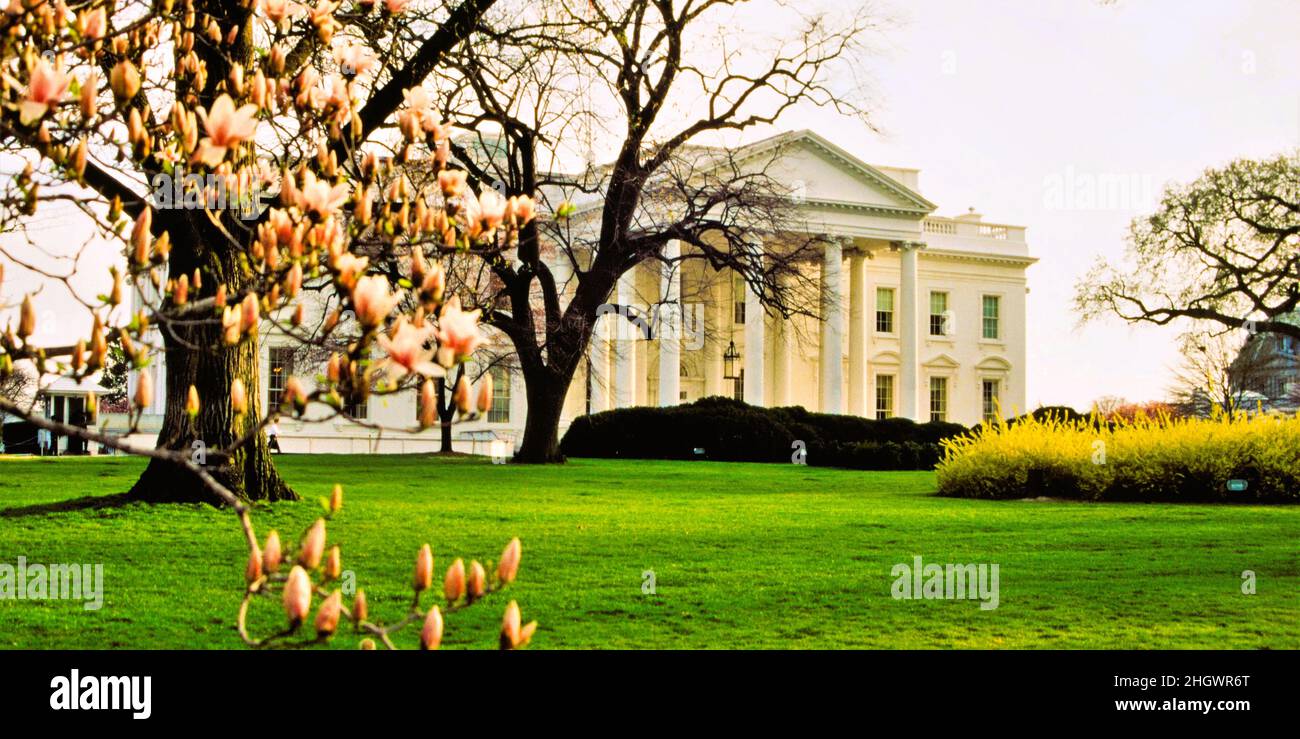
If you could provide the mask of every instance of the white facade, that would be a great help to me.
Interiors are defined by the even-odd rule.
[[[643,263],[621,279],[610,303],[635,307],[644,315],[668,317],[649,340],[621,313],[601,315],[586,365],[574,376],[561,427],[581,414],[634,405],[670,405],[721,394],[765,406],[800,405],[814,411],[975,424],[997,407],[1002,417],[1026,411],[1026,268],[1037,260],[1029,255],[1024,228],[986,222],[974,212],[952,218],[933,216],[936,206],[920,195],[917,170],[868,166],[810,131],[783,134],[738,150],[735,161],[761,161],[766,172],[783,182],[796,183],[807,232],[829,237],[820,261],[808,266],[810,281],[818,286],[819,320],[800,316],[786,321],[772,316],[732,273],[707,270],[699,260],[684,262],[665,275],[661,263]],[[282,418],[280,444],[286,452],[345,453],[408,453],[437,451],[440,431],[407,432],[417,419],[414,391],[401,395],[371,398],[364,414],[367,422],[387,427],[382,433],[340,419],[314,423]],[[494,418],[455,426],[456,450],[489,454],[489,436],[512,448],[520,441],[527,409],[522,378],[516,370],[501,378]],[[280,352],[292,342],[269,331],[262,334],[261,397],[264,405],[276,396],[273,383],[285,370]],[[554,268],[558,283],[573,291],[575,276],[566,261]],[[574,222],[596,217],[600,203],[581,204]],[[739,355],[728,378],[724,355],[733,344]],[[294,366],[292,372],[308,382],[320,370]],[[756,259],[763,253],[764,235],[754,233]],[[673,241],[668,251],[687,248]]]

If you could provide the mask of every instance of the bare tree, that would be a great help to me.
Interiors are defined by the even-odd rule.
[[[1273,367],[1272,359],[1266,355],[1251,351],[1249,342],[1243,342],[1236,331],[1211,332],[1202,330],[1185,334],[1181,338],[1182,365],[1175,371],[1175,385],[1170,389],[1174,406],[1186,415],[1208,416],[1219,411],[1231,419],[1254,410],[1259,390],[1264,384]]]
[[[473,188],[538,193],[543,205],[561,217],[526,228],[508,250],[476,253],[488,264],[500,287],[482,306],[489,323],[510,338],[525,379],[528,415],[517,461],[559,461],[558,424],[566,393],[587,352],[596,318],[622,275],[647,260],[676,265],[698,259],[714,270],[735,270],[774,312],[816,314],[802,266],[817,250],[819,238],[799,222],[791,184],[768,174],[764,161],[742,161],[726,149],[697,145],[699,137],[744,131],[774,123],[798,105],[824,106],[861,116],[842,80],[853,79],[853,64],[870,23],[862,7],[809,15],[783,5],[791,33],[784,39],[756,39],[728,29],[728,18],[740,3],[727,0],[628,0],[573,3],[558,1],[500,5],[485,19],[481,33],[449,54],[447,84],[457,90],[448,99],[448,115],[460,126],[477,132],[472,141],[453,141],[453,154],[467,168]],[[557,175],[567,146],[602,134],[618,142],[609,163],[597,167],[587,151],[588,167],[577,175]],[[679,256],[665,256],[664,247],[674,239],[683,245]],[[755,250],[755,235],[766,234],[766,254]]]

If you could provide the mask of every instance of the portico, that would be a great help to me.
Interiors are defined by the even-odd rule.
[[[1023,228],[989,223],[973,212],[952,218],[934,217],[936,206],[917,193],[917,171],[866,165],[811,131],[786,134],[752,146],[748,156],[774,156],[777,173],[802,182],[805,197],[800,206],[820,246],[820,258],[808,261],[804,277],[817,284],[816,318],[783,319],[765,307],[753,287],[733,274],[685,268],[685,261],[641,266],[620,280],[617,301],[655,319],[651,337],[625,326],[593,340],[589,385],[605,375],[613,381],[610,389],[589,390],[588,399],[610,398],[615,406],[674,405],[709,395],[727,395],[760,406],[801,405],[818,412],[974,423],[986,414],[991,404],[1008,409],[1024,407],[1024,269],[1036,260],[1028,255]],[[756,231],[750,235],[748,257],[759,261],[775,247],[776,237]],[[672,241],[664,254],[674,261],[684,247]],[[725,375],[727,351],[735,352],[733,375]],[[689,318],[698,317],[703,336],[693,334]],[[611,314],[602,320],[628,322]]]

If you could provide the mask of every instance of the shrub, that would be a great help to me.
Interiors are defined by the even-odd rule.
[[[763,408],[726,398],[708,397],[687,405],[665,408],[637,407],[599,413],[574,419],[561,443],[565,456],[671,459],[703,458],[723,461],[790,462],[795,440],[805,443],[808,465],[842,466],[860,469],[932,469],[940,455],[939,441],[966,432],[965,426],[945,423],[918,424],[906,419],[877,420],[845,415],[812,413],[801,407]]]
[[[941,495],[984,498],[1019,498],[1045,496],[1088,500],[1300,502],[1300,419],[1262,415],[1231,420],[1223,416],[1211,419],[1138,416],[1135,420],[1098,424],[1089,419],[1023,418],[1014,423],[986,424],[966,435],[943,441],[944,455],[937,467],[939,491]],[[1245,490],[1229,490],[1229,480],[1245,482]]]

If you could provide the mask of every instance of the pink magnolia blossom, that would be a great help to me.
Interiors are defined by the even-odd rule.
[[[335,49],[334,58],[345,75],[352,76],[364,74],[374,67],[377,60],[376,56],[372,50],[364,46],[358,45],[350,45]]]
[[[296,205],[302,213],[310,214],[322,220],[331,216],[347,201],[351,194],[351,186],[345,183],[331,186],[327,180],[318,180],[309,170],[305,175],[303,184],[296,192]]]
[[[390,293],[388,280],[381,276],[373,275],[359,278],[351,293],[353,307],[358,321],[364,328],[371,329],[382,324],[398,302],[398,295]]]
[[[30,125],[43,117],[55,105],[65,98],[72,79],[60,69],[50,63],[42,56],[36,63],[32,71],[30,83],[26,97],[19,105],[20,122],[24,125]]]
[[[444,369],[432,361],[433,350],[424,348],[433,333],[433,328],[428,326],[418,328],[400,318],[396,330],[391,338],[386,334],[380,336],[378,340],[379,345],[387,355],[387,371],[390,378],[395,381],[410,373],[428,377],[438,377],[444,374]]]
[[[436,337],[439,343],[438,363],[448,368],[472,354],[484,341],[478,327],[480,310],[466,312],[461,310],[460,302],[458,296],[452,295],[443,306],[440,313]]]
[[[198,112],[208,136],[202,137],[192,159],[213,168],[223,160],[228,149],[236,146],[243,141],[252,138],[256,131],[257,123],[257,105],[248,104],[236,109],[233,101],[227,94],[222,94],[213,104],[208,112],[200,108]]]
[[[297,12],[300,6],[296,3],[289,0],[259,0],[258,5],[258,9],[270,19],[274,23],[279,24],[285,19]]]

